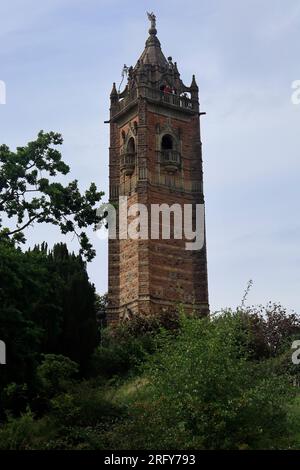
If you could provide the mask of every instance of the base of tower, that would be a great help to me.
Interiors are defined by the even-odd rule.
[[[107,325],[116,324],[125,321],[127,321],[137,315],[144,316],[157,316],[168,311],[181,311],[189,315],[195,315],[200,317],[209,315],[209,304],[205,302],[192,304],[180,304],[159,299],[149,299],[143,298],[143,299],[134,301],[119,307],[109,307],[107,310]]]

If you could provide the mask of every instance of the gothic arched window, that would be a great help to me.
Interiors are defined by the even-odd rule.
[[[126,176],[130,176],[133,174],[135,166],[136,151],[135,148],[135,141],[134,137],[130,137],[127,143],[125,143],[121,156],[121,169],[124,173]]]
[[[135,152],[135,141],[133,137],[131,137],[128,142],[127,145],[126,153],[130,154],[134,154]]]
[[[164,166],[167,171],[172,173],[176,171],[180,166],[181,162],[180,155],[178,151],[178,144],[176,138],[170,134],[164,134],[161,139],[160,158],[160,163]]]
[[[172,150],[174,149],[173,140],[172,136],[168,134],[166,134],[162,137],[161,144],[161,150],[163,151]]]

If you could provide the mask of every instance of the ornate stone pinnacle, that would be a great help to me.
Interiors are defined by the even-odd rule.
[[[152,11],[151,13],[147,12],[147,14],[148,18],[151,23],[150,30],[149,28],[149,33],[152,34],[156,35],[157,32],[156,27],[156,16]]]

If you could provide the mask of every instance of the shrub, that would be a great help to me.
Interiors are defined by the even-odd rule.
[[[85,382],[78,384],[73,389],[66,393],[61,394],[55,397],[51,401],[51,415],[56,419],[58,426],[93,426],[106,420],[119,416],[121,411],[118,407],[104,397],[103,392],[99,389],[92,388],[89,382]]]
[[[127,325],[121,325],[116,329],[107,328],[102,334],[102,339],[101,343],[95,350],[92,360],[92,370],[94,374],[100,375],[106,377],[121,376],[126,374],[131,370],[135,369],[137,365],[145,359],[147,353],[153,350],[153,343],[154,345],[152,334],[147,332],[140,336],[133,335]]]
[[[50,398],[56,394],[66,390],[71,386],[74,381],[74,379],[78,373],[79,367],[75,362],[64,356],[52,354],[46,354],[42,363],[37,367],[37,378],[41,390],[46,396]]]
[[[300,318],[297,314],[288,312],[287,309],[278,304],[269,302],[265,307],[261,306],[256,307],[252,306],[236,312],[242,323],[243,329],[248,333],[249,345],[252,357],[259,360],[269,357],[275,357],[283,353],[288,349],[290,349],[293,338],[300,339]]]
[[[136,399],[131,417],[128,422],[117,427],[114,434],[115,448],[156,449],[220,449],[269,448],[278,445],[283,434],[288,432],[287,408],[292,392],[287,377],[274,374],[268,362],[257,363],[249,360],[246,340],[240,341],[243,330],[239,316],[226,314],[212,320],[182,318],[180,333],[176,337],[164,332],[160,339],[160,347],[145,366],[145,373],[150,383],[148,387],[148,399]]]
[[[48,418],[44,418],[41,420],[36,421],[33,414],[28,407],[27,411],[18,418],[14,418],[9,415],[7,422],[0,427],[0,450],[28,450],[43,447],[43,443],[47,441],[55,436],[55,429],[53,428],[53,424]]]
[[[156,335],[163,329],[174,332],[178,331],[179,325],[179,316],[177,312],[173,311],[163,311],[160,316],[146,316],[138,315],[134,316],[128,321],[115,326],[106,328],[102,331],[101,343],[96,349],[92,361],[92,369],[93,373],[107,377],[118,376],[126,375],[129,371],[135,371],[137,367],[147,358],[148,354],[153,352],[156,344],[155,339]]]
[[[17,384],[13,382],[7,385],[3,390],[1,396],[1,406],[2,410],[1,417],[5,418],[7,411],[11,416],[20,414],[20,410],[25,411],[27,406],[28,402],[29,393],[27,384]]]

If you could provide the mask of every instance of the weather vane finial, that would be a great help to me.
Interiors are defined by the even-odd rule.
[[[151,29],[155,29],[156,27],[156,16],[152,11],[151,13],[147,12],[147,14],[148,18],[151,23]]]

